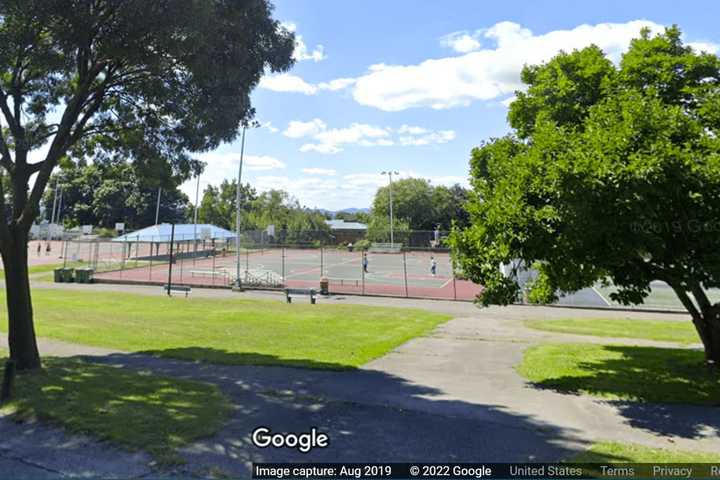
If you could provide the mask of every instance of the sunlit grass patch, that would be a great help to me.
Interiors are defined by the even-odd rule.
[[[648,447],[636,444],[612,442],[600,442],[594,444],[587,450],[568,460],[569,462],[582,463],[601,463],[605,464],[612,463],[709,463],[720,462],[720,454],[715,454],[703,452],[697,452],[681,451]]]
[[[568,318],[552,320],[529,320],[525,322],[528,327],[545,331],[604,337],[643,339],[661,341],[675,342],[683,344],[699,343],[700,339],[694,327],[690,321],[630,319],[602,318]]]
[[[567,393],[586,394],[611,399],[665,403],[681,403],[707,405],[720,405],[720,376],[717,370],[704,366],[704,353],[695,350],[611,345],[577,344],[543,344],[531,347],[526,351],[522,362],[517,368],[518,372],[535,385]]]

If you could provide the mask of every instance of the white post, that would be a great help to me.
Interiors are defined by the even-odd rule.
[[[53,200],[53,205],[51,215],[50,223],[48,229],[47,241],[49,242],[52,237],[52,225],[54,224],[57,204],[58,198],[58,185],[59,179],[57,179],[54,191]]]
[[[242,172],[244,153],[246,127],[243,125],[241,144],[241,153],[238,174],[238,179],[236,193],[236,281],[237,287],[241,287],[241,277],[240,273],[241,269],[240,248],[241,215],[241,196]]]
[[[156,211],[155,225],[158,225],[159,219],[160,206],[161,192],[161,187],[159,187],[158,190],[157,202]]]

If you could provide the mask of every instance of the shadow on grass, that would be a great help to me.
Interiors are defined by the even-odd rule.
[[[158,350],[150,350],[138,352],[139,354],[184,360],[188,360],[223,365],[281,366],[285,367],[328,370],[351,370],[356,368],[355,366],[336,363],[318,361],[309,359],[295,359],[266,354],[246,352],[232,352],[220,349],[201,347],[183,347]]]
[[[703,353],[697,350],[629,346],[603,345],[584,347],[590,349],[601,349],[600,354],[593,354],[591,360],[585,360],[582,355],[563,357],[552,357],[547,363],[554,362],[549,368],[568,368],[567,362],[575,361],[572,366],[573,374],[555,376],[548,374],[546,379],[532,382],[537,386],[565,393],[588,394],[607,398],[628,421],[631,426],[664,435],[675,435],[687,438],[697,438],[710,429],[720,433],[720,372],[705,366]]]
[[[580,355],[572,359],[577,363],[573,367],[578,374],[555,376],[533,383],[539,386],[569,393],[583,393],[616,399],[649,402],[674,403],[691,403],[710,406],[720,406],[720,372],[705,367],[703,353],[695,350],[630,346],[604,345],[586,347],[603,349],[602,355],[595,356],[587,362]]]
[[[72,432],[90,434],[102,440],[107,440],[132,450],[145,450],[162,462],[172,462],[176,449],[196,439],[216,433],[230,414],[231,406],[215,386],[203,383],[153,375],[135,371],[87,362],[77,358],[66,359],[45,358],[42,371],[19,373],[13,399],[4,407],[16,421],[42,420],[61,425]]]
[[[251,473],[247,466],[253,462],[321,462],[346,461],[369,462],[394,461],[473,461],[480,457],[501,461],[553,461],[573,455],[587,447],[581,432],[546,423],[500,406],[447,399],[444,391],[414,383],[404,378],[376,370],[356,369],[348,370],[346,366],[302,359],[275,358],[271,355],[243,354],[238,360],[258,360],[263,364],[299,366],[304,368],[291,368],[275,366],[225,365],[169,359],[192,353],[191,358],[226,358],[227,352],[210,348],[195,347],[159,352],[153,357],[138,353],[92,357],[88,360],[166,376],[216,384],[235,406],[234,414],[217,436],[199,441],[180,452],[198,475],[205,475],[208,467],[233,477],[244,477]],[[265,425],[274,432],[308,432],[313,426],[330,436],[330,447],[304,454],[295,449],[261,449],[251,444],[250,435],[255,428]]]

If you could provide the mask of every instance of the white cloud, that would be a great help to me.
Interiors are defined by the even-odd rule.
[[[303,173],[309,174],[312,175],[331,176],[335,176],[337,172],[333,169],[319,168],[314,168],[304,168],[302,169]]]
[[[323,45],[317,45],[314,49],[309,50],[304,41],[303,37],[297,33],[297,25],[292,22],[284,22],[282,25],[289,31],[295,33],[295,48],[293,54],[293,58],[297,61],[311,60],[317,62],[324,60],[326,57]]]
[[[447,143],[455,138],[455,132],[451,130],[432,131],[423,127],[404,125],[396,129],[359,123],[354,123],[345,128],[335,128],[329,129],[322,120],[316,118],[308,122],[296,121],[291,121],[283,134],[292,138],[301,138],[308,137],[315,141],[303,144],[300,148],[300,152],[315,152],[323,154],[333,154],[341,152],[346,145],[368,146],[391,146],[395,145],[410,146],[416,146]]]
[[[357,79],[353,92],[354,99],[361,104],[387,111],[398,111],[416,107],[426,107],[441,109],[467,105],[478,100],[490,100],[509,95],[523,87],[519,76],[524,64],[536,64],[549,60],[561,50],[570,51],[594,44],[598,46],[614,61],[618,61],[622,52],[626,50],[631,39],[637,37],[641,28],[648,27],[654,32],[660,32],[664,27],[651,21],[638,20],[620,24],[605,23],[594,25],[581,25],[570,30],[560,30],[538,35],[514,22],[501,22],[482,32],[482,38],[494,43],[494,48],[488,47],[458,56],[426,60],[416,65],[390,65],[380,64],[371,66],[367,74]]]
[[[279,129],[273,126],[270,120],[265,122],[260,122],[260,126],[261,128],[265,128],[271,132],[272,133],[276,133],[280,130]]]
[[[689,42],[686,44],[690,46],[697,52],[705,52],[713,54],[717,54],[720,50],[720,45],[710,42],[697,41],[699,42]]]
[[[317,88],[323,90],[328,90],[333,91],[342,90],[352,85],[356,82],[356,78],[339,78],[326,82],[322,82],[317,84]]]
[[[273,157],[267,156],[262,156],[246,155],[244,158],[244,162],[248,169],[249,170],[265,170],[282,169],[286,167],[286,164],[277,159]]]
[[[454,131],[450,130],[444,130],[442,131],[432,132],[414,136],[410,135],[401,136],[399,139],[400,144],[408,146],[409,145],[418,146],[434,144],[443,144],[455,139],[456,135]]]
[[[302,93],[306,95],[313,95],[317,93],[318,87],[308,83],[300,77],[286,73],[279,73],[281,74],[267,75],[263,76],[259,83],[259,87],[265,89],[277,92],[285,92]]]
[[[478,38],[483,31],[478,31],[472,34],[465,31],[458,32],[455,32],[441,37],[440,41],[441,45],[450,48],[459,53],[467,53],[478,49],[481,47],[481,43]]]
[[[326,124],[321,120],[316,118],[307,122],[297,121],[290,121],[287,128],[282,134],[291,138],[298,138],[315,135],[319,133],[327,128]]]

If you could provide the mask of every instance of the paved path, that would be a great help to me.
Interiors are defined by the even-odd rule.
[[[45,355],[87,354],[91,360],[215,383],[231,398],[237,410],[218,436],[195,443],[181,452],[188,461],[185,473],[205,475],[213,465],[216,472],[245,477],[252,461],[430,461],[434,460],[469,461],[552,461],[566,457],[597,440],[618,440],[686,450],[720,451],[720,409],[712,408],[607,402],[581,396],[565,395],[530,387],[513,371],[527,345],[543,341],[591,341],[660,346],[664,343],[618,339],[602,339],[529,330],[523,326],[524,319],[564,316],[609,316],[687,321],[686,316],[529,307],[479,309],[468,303],[394,300],[359,297],[339,297],[328,302],[421,307],[450,313],[458,317],[438,328],[431,335],[411,341],[357,371],[335,372],[273,367],[221,366],[154,358],[133,354],[71,345],[62,342],[41,340],[41,348]],[[330,435],[331,447],[305,455],[289,450],[261,450],[249,444],[249,434],[258,425],[266,425],[277,431],[306,431],[314,426]],[[146,462],[119,452],[116,457],[127,468],[142,468]],[[155,295],[159,289],[150,287],[122,287],[126,291]],[[193,296],[238,296],[226,291],[196,291]],[[243,296],[282,300],[276,294],[248,293]],[[0,442],[0,468],[8,461]],[[31,461],[26,468],[36,468],[38,464]],[[91,287],[102,291],[108,287],[98,285]]]

